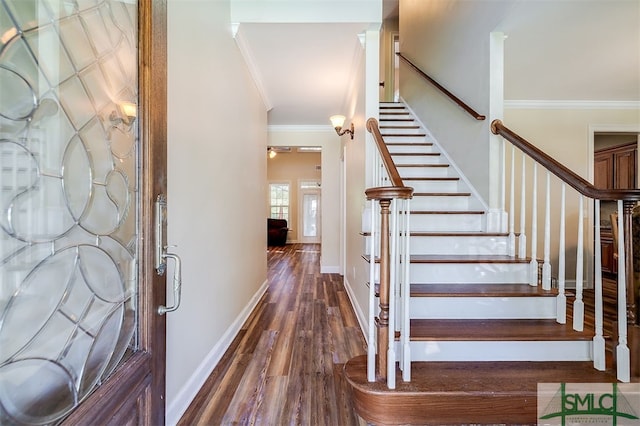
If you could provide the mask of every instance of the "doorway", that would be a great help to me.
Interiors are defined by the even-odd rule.
[[[299,186],[299,227],[302,231],[299,238],[301,243],[321,243],[321,202],[320,181],[302,181]]]
[[[635,130],[624,126],[601,126],[597,128],[590,128],[590,141],[592,181],[596,187],[606,189],[622,189],[637,188],[639,180],[638,147],[640,129]],[[600,233],[601,267],[602,277],[605,282],[616,283],[618,270],[611,222],[612,214],[617,213],[617,201],[600,201]],[[591,225],[588,230],[590,235],[593,231]]]
[[[164,424],[164,319],[157,316],[155,301],[164,300],[165,279],[156,275],[152,247],[154,228],[150,219],[156,195],[165,192],[166,177],[165,100],[166,5],[151,0],[98,2],[36,1],[0,2],[3,29],[0,50],[0,157],[2,171],[0,190],[0,424],[59,424],[63,419],[74,424]],[[142,63],[154,63],[153,69],[140,71]]]

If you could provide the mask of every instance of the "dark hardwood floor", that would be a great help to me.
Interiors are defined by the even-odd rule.
[[[367,425],[354,412],[343,372],[344,365],[349,359],[366,353],[365,343],[340,275],[336,274],[320,274],[320,246],[316,244],[293,244],[283,247],[268,247],[268,290],[180,421],[178,425],[286,425]]]

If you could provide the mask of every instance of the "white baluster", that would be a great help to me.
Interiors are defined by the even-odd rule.
[[[577,331],[582,331],[584,326],[584,314],[583,291],[583,268],[584,246],[584,228],[583,224],[584,220],[584,210],[583,212],[584,197],[580,194],[579,199],[578,235],[577,244],[576,267],[576,296],[573,309],[573,329]]]
[[[510,195],[509,218],[509,229],[508,244],[509,256],[515,256],[515,188],[515,148],[511,146],[511,162],[510,185]]]
[[[551,227],[550,210],[551,199],[550,194],[550,173],[547,169],[546,176],[545,212],[544,246],[544,257],[542,275],[542,288],[545,290],[551,290],[551,276],[550,253],[550,240],[551,236],[550,225]]]
[[[601,254],[600,227],[600,200],[595,200],[595,205],[594,209],[595,217],[595,236],[594,249],[595,262],[594,266],[595,274],[594,280],[595,288],[595,334],[593,340],[593,354],[594,368],[602,371],[606,369],[605,362],[605,340],[603,336],[603,311],[602,288]]]
[[[398,242],[398,198],[391,201],[390,246],[390,259],[389,306],[388,335],[387,364],[387,387],[394,390],[396,386],[396,355],[395,346],[396,316],[397,308],[396,303],[397,299],[396,288],[397,290]]]
[[[531,256],[529,278],[529,284],[532,286],[537,286],[538,282],[538,273],[537,250],[537,208],[538,210],[537,201],[537,163],[534,163],[533,167],[532,188],[532,201],[531,234]]]
[[[500,232],[506,232],[507,228],[506,215],[506,156],[506,142],[504,138],[501,138],[501,162],[502,168],[501,173],[500,208]]]
[[[618,203],[618,285],[617,289],[618,297],[618,343],[616,351],[617,379],[623,382],[630,382],[630,353],[627,344],[627,322],[626,277],[626,266],[625,239],[630,237],[624,233],[623,201],[619,200]]]
[[[411,361],[410,338],[410,299],[411,295],[410,282],[410,209],[410,201],[408,198],[405,202],[406,210],[405,219],[406,217],[405,234],[405,256],[402,260],[403,264],[404,274],[405,292],[403,302],[404,302],[403,319],[403,332],[402,336],[403,340],[403,360],[404,364],[403,373],[403,380],[408,383],[411,379]]]
[[[370,263],[369,266],[369,304],[368,327],[367,352],[367,378],[370,383],[376,381],[375,368],[376,351],[375,332],[375,276],[376,234],[377,224],[376,217],[377,205],[376,200],[371,200],[371,224],[369,246]]]
[[[561,188],[560,224],[559,237],[559,247],[558,252],[559,256],[558,261],[558,295],[556,299],[557,310],[557,323],[566,324],[566,305],[565,282],[565,241],[566,215],[565,211],[566,197],[566,185],[563,181]]]
[[[526,163],[526,157],[525,153],[522,153],[522,168],[521,189],[520,193],[521,197],[520,216],[520,226],[519,245],[518,258],[526,258],[526,241],[525,224],[526,218],[525,211],[526,203],[525,199],[526,189],[525,185],[526,175],[525,169]]]

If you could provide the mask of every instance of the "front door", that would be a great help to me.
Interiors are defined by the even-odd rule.
[[[146,0],[0,0],[0,424],[162,424],[164,420],[164,317],[157,314],[157,306],[164,303],[165,277],[155,273],[154,202],[166,189],[166,3]]]

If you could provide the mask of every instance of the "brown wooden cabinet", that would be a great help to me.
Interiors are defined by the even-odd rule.
[[[637,143],[631,143],[600,150],[594,152],[594,185],[599,188],[606,189],[623,189],[636,188],[637,152]],[[614,246],[611,228],[603,223],[608,223],[608,214],[602,217],[603,205],[601,203],[601,218],[603,221],[600,234],[601,240],[602,272],[613,278],[617,272],[617,259],[614,259]],[[609,206],[605,211],[611,210]]]
[[[617,259],[614,259],[614,246],[613,237],[612,233],[611,228],[601,228],[601,239],[600,243],[601,247],[601,257],[602,255],[601,269],[603,273],[613,274],[617,274]]]
[[[623,189],[636,188],[636,165],[637,143],[632,143],[597,151],[594,154],[594,185],[599,188],[608,189]]]

